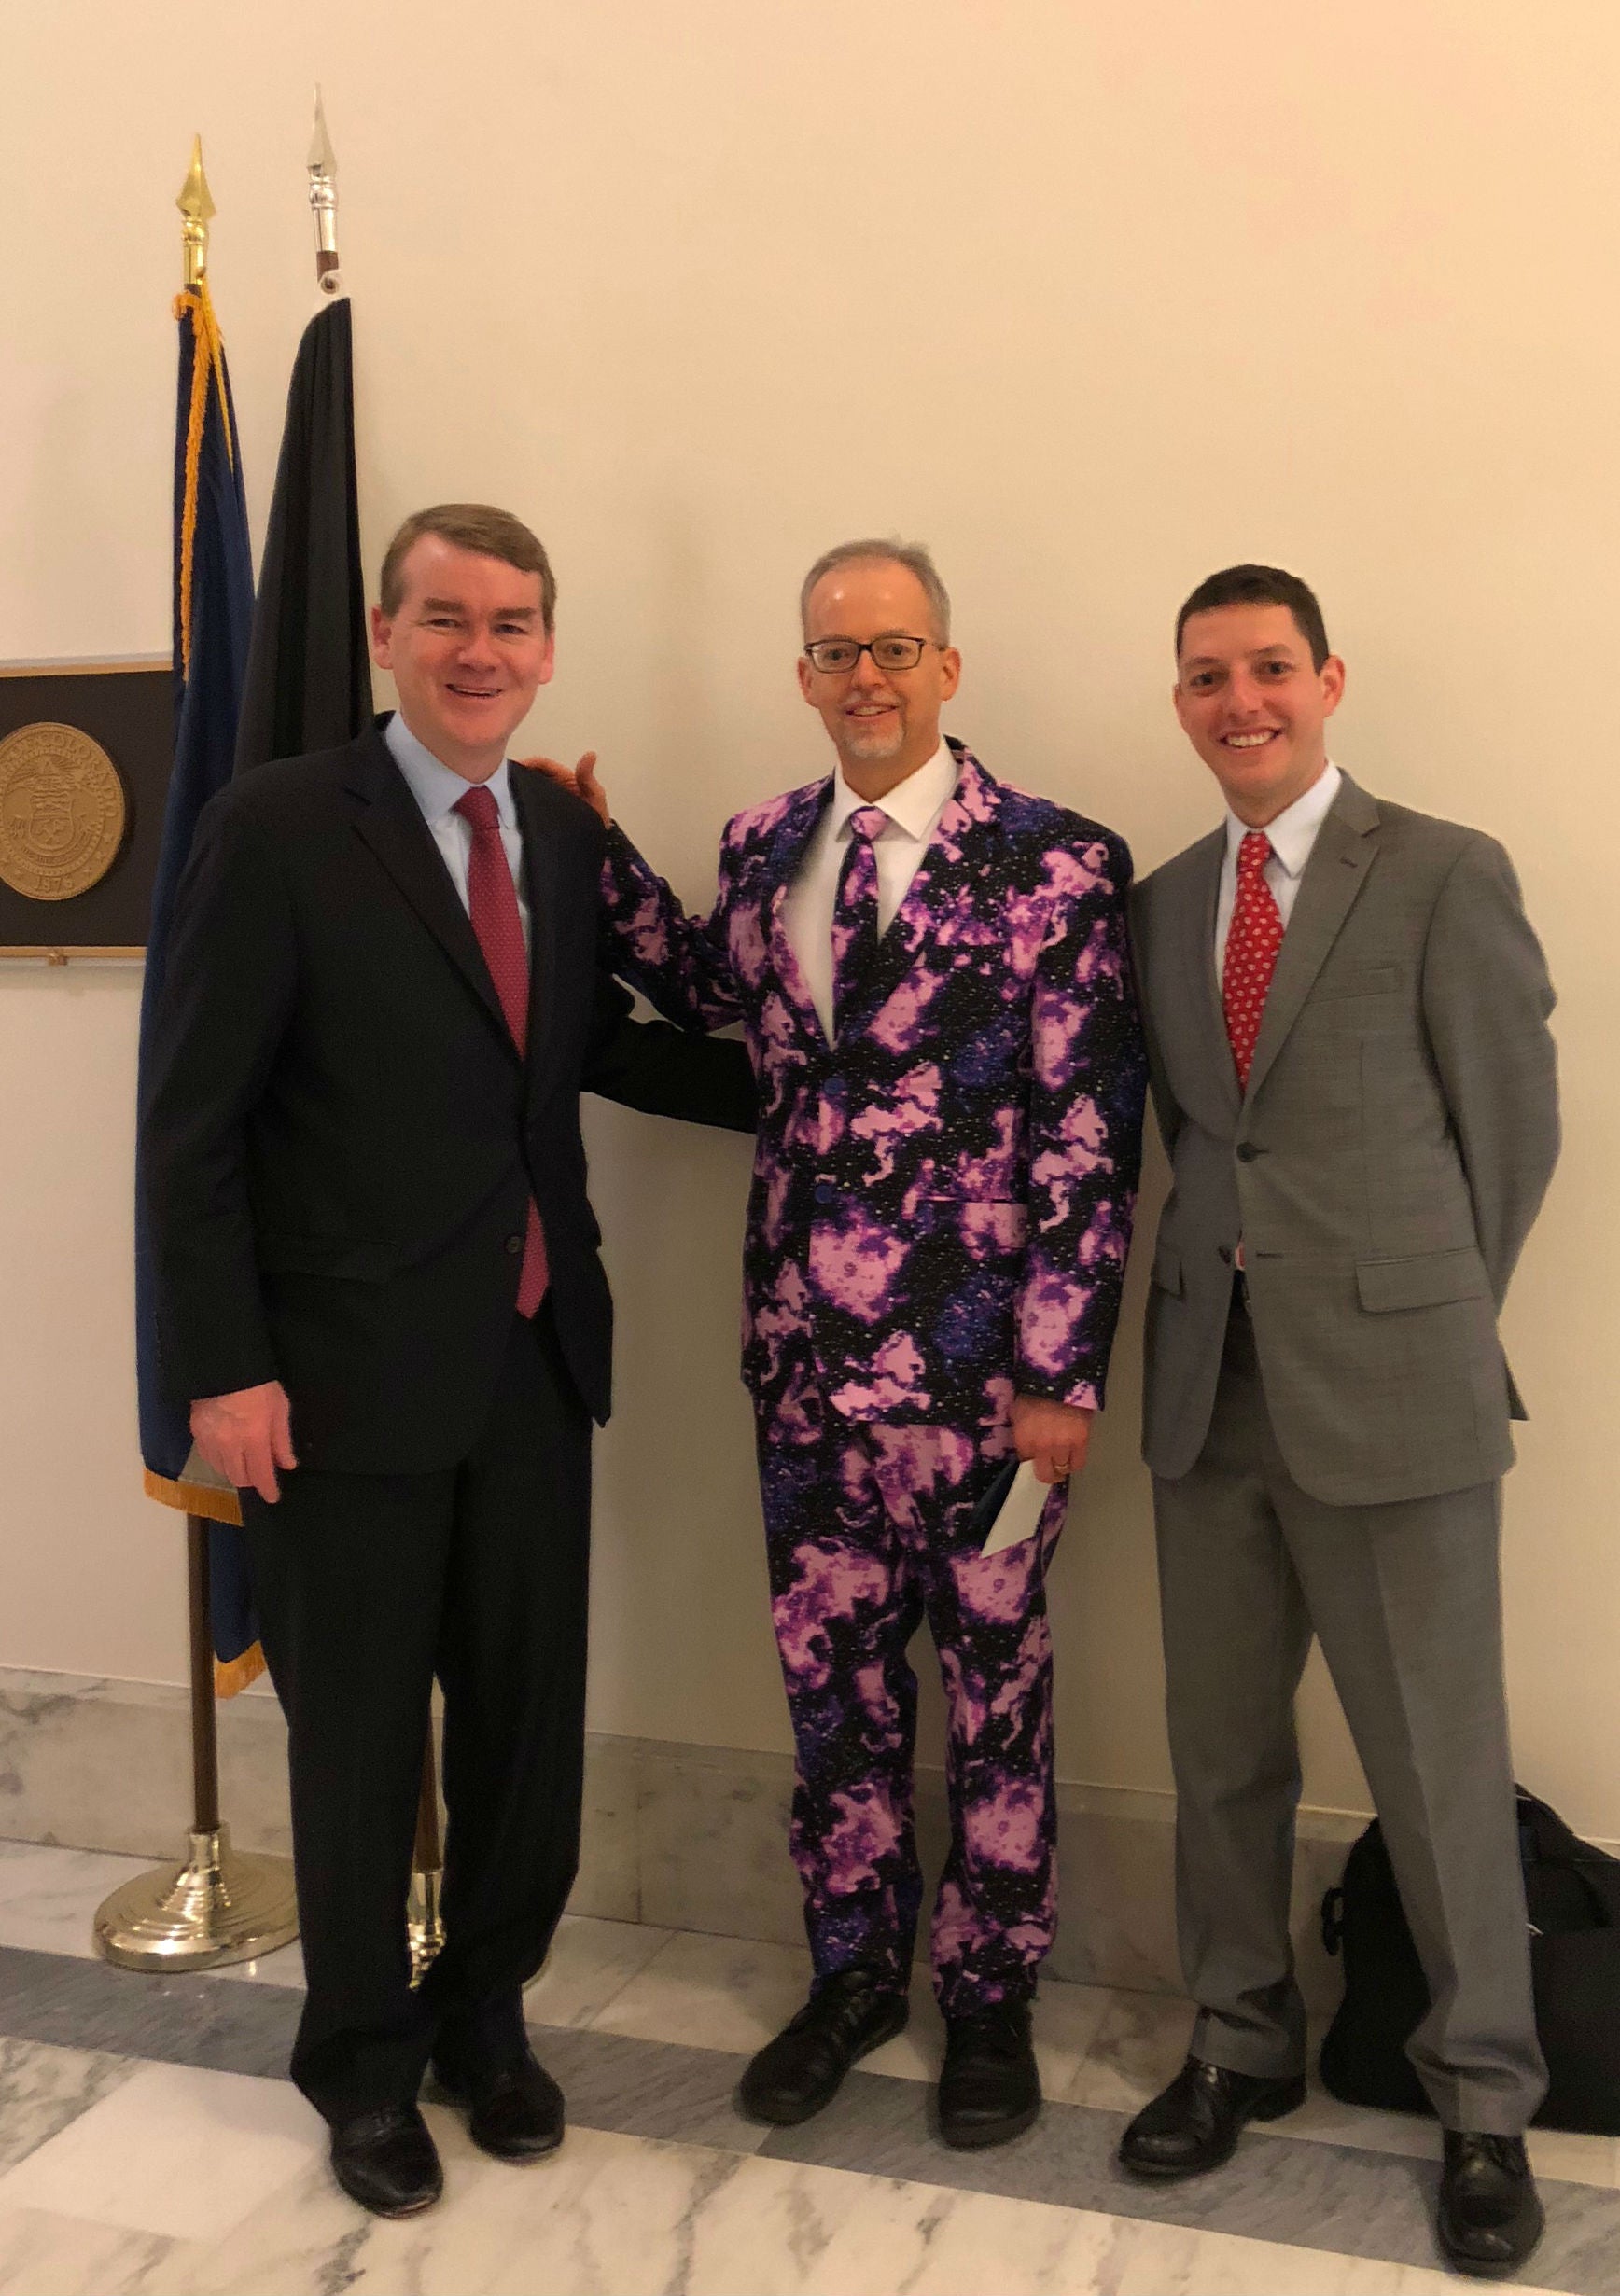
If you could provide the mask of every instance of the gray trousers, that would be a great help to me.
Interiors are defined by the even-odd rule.
[[[1293,1700],[1314,1632],[1320,1640],[1372,1792],[1433,2002],[1407,2050],[1444,2126],[1508,2135],[1521,2132],[1545,2091],[1545,2071],[1535,2029],[1503,1685],[1499,1564],[1500,1483],[1416,1501],[1358,1508],[1331,1506],[1306,1496],[1284,1467],[1268,1416],[1247,1314],[1232,1315],[1208,1439],[1185,1477],[1153,1481],[1170,1738],[1178,1795],[1177,1884],[1180,1953],[1187,1987],[1198,2009],[1192,2052],[1232,2071],[1279,2077],[1304,2069],[1306,2025],[1287,1929],[1300,1772]]]

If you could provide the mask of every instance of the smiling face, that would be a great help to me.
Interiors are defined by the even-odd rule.
[[[402,595],[394,614],[372,608],[372,651],[378,665],[393,673],[404,723],[435,757],[468,782],[485,782],[499,768],[510,735],[529,711],[537,689],[553,675],[553,638],[543,626],[540,577],[426,533],[412,546],[400,570]]]
[[[910,670],[879,670],[869,652],[860,653],[854,670],[833,674],[818,672],[803,655],[797,665],[802,692],[823,719],[850,786],[869,800],[880,797],[932,758],[940,744],[940,712],[959,683],[960,657],[953,647],[940,645],[927,591],[910,568],[894,561],[861,558],[838,564],[815,586],[806,604],[804,635],[807,642],[837,637],[865,642],[891,634],[926,639],[918,663]]]
[[[1190,615],[1182,633],[1174,699],[1179,720],[1199,755],[1214,773],[1235,814],[1250,828],[1264,828],[1318,780],[1327,762],[1325,725],[1343,695],[1344,662],[1329,654],[1320,669],[1313,665],[1309,646],[1287,606],[1247,603]]]

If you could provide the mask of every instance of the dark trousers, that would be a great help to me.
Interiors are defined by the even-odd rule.
[[[515,1318],[487,1425],[464,1460],[436,1474],[388,1476],[293,1470],[274,1505],[243,1495],[265,1655],[288,1723],[294,1857],[309,1995],[291,2059],[294,2081],[329,2121],[414,2097],[430,2054],[448,2068],[509,2061],[523,2050],[522,1987],[541,1963],[577,1869],[583,1759],[591,1431],[543,1304],[533,1324]],[[442,1901],[447,1943],[417,1994],[410,1992],[405,1915],[423,1756],[434,1676],[444,1691],[443,1787],[448,1816]]]
[[[1246,2074],[1285,2076],[1305,2068],[1306,2021],[1288,1935],[1298,1771],[1293,1700],[1314,1633],[1320,1639],[1385,1833],[1399,1890],[1430,1986],[1432,2004],[1407,2050],[1445,2126],[1514,2135],[1524,2129],[1546,2081],[1535,2028],[1503,1681],[1499,1564],[1500,1485],[1488,1484],[1416,1501],[1353,1507],[1319,1502],[1294,1482],[1276,1443],[1248,1315],[1238,1307],[1230,1323],[1209,1434],[1200,1458],[1183,1478],[1154,1481],[1170,1742],[1178,1791],[1178,1918],[1186,1984],[1199,2009],[1192,2047],[1201,2058]]]

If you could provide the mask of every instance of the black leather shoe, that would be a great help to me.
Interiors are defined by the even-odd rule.
[[[1438,2230],[1440,2247],[1449,2262],[1463,2275],[1487,2278],[1515,2277],[1536,2246],[1543,2229],[1543,2215],[1521,2137],[1446,2130],[1439,2199]]]
[[[1029,2004],[1020,1999],[989,2006],[980,2011],[946,2019],[946,2051],[938,2091],[940,2131],[944,2143],[956,2149],[975,2150],[1004,2143],[1032,2127],[1040,2110],[1041,2095],[1031,2035]]]
[[[1242,2128],[1250,2121],[1271,2122],[1299,2108],[1306,2098],[1305,2076],[1256,2077],[1226,2069],[1190,2055],[1175,2080],[1134,2118],[1124,2134],[1119,2151],[1120,2164],[1138,2177],[1167,2179],[1202,2174],[1230,2159]]]
[[[901,2032],[909,2019],[907,1996],[881,1983],[873,1970],[857,1967],[831,1977],[776,2037],[754,2056],[739,2082],[739,2103],[749,2117],[776,2125],[794,2125],[812,2117],[831,2101],[852,2065]]]
[[[468,2109],[468,2133],[479,2147],[493,2157],[514,2164],[531,2162],[551,2153],[561,2144],[565,2128],[565,2101],[558,2084],[530,2052],[521,2059],[464,2077],[448,2073],[436,2064],[435,2076],[450,2096]]]
[[[336,2181],[351,2198],[376,2216],[403,2219],[420,2212],[438,2201],[442,2192],[442,2170],[430,2133],[417,2107],[409,2105],[378,2108],[333,2124],[330,2131],[330,2160]]]

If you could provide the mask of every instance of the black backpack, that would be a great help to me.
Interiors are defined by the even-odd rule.
[[[1549,2073],[1549,2090],[1535,2121],[1560,2129],[1620,2136],[1620,1860],[1579,1840],[1548,1806],[1519,1788],[1516,1797],[1520,1847],[1531,1933],[1531,1959],[1538,2033]],[[1323,1943],[1345,1957],[1345,1997],[1322,2044],[1320,2071],[1325,2087],[1345,2103],[1419,2113],[1433,2112],[1404,2046],[1430,2006],[1429,1990],[1402,1906],[1380,1828],[1376,1819],[1351,1846],[1341,1885],[1325,1895],[1321,1910]]]

